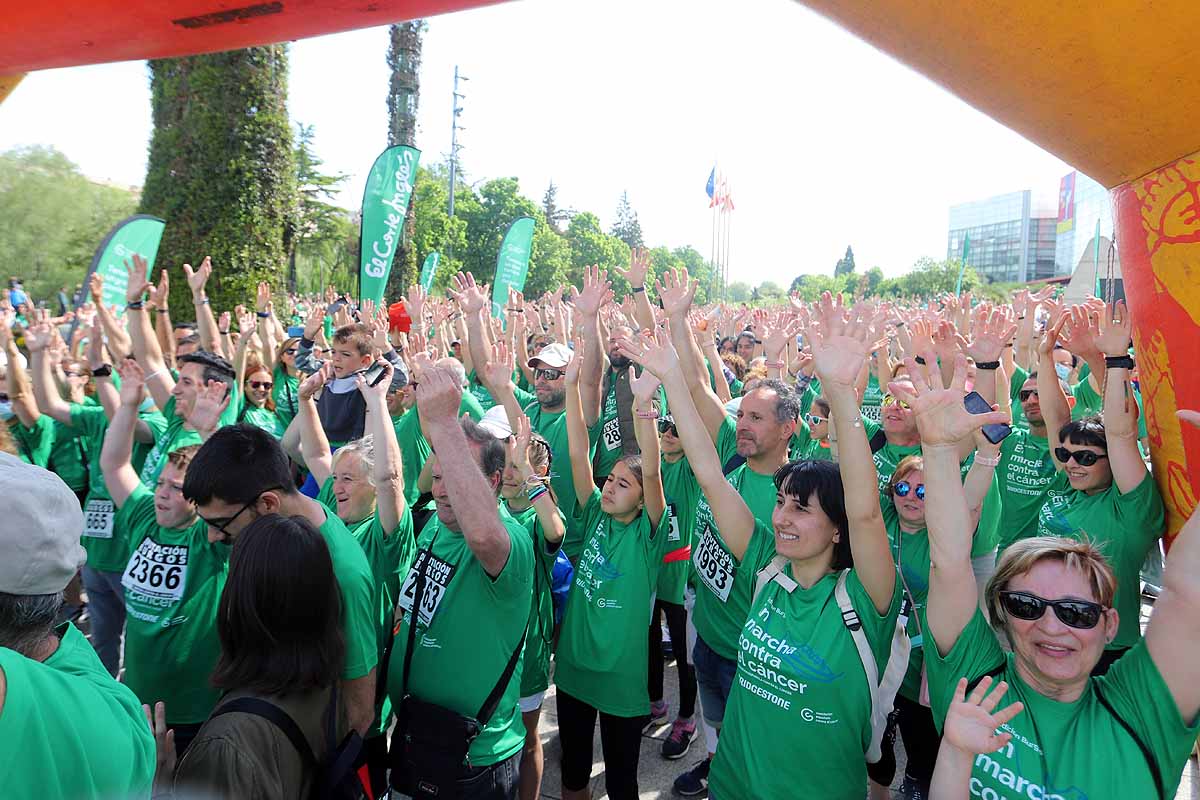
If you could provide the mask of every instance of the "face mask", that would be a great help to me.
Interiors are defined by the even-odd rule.
[[[148,396],[140,403],[138,410],[139,413],[147,413],[155,409],[155,402],[153,397]]]
[[[14,416],[11,401],[0,402],[0,421],[6,422]]]
[[[1060,380],[1067,380],[1071,371],[1071,367],[1065,364],[1057,363],[1055,365],[1055,370]]]

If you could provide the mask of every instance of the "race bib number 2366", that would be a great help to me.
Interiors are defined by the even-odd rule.
[[[147,537],[132,555],[122,578],[122,584],[127,591],[153,598],[167,603],[180,601],[184,592],[188,559],[188,545],[166,545],[158,543]]]

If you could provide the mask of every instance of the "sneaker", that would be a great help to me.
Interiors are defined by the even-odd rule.
[[[670,732],[662,747],[662,756],[668,760],[675,760],[681,758],[689,749],[696,732],[696,727],[693,721],[677,718],[672,725]]]
[[[928,790],[920,785],[917,781],[906,775],[896,796],[905,800],[928,800],[929,795]]]
[[[668,706],[665,700],[662,700],[651,703],[651,711],[649,720],[643,728],[643,733],[647,732],[666,721],[668,716]]]
[[[707,792],[709,771],[711,764],[711,755],[695,765],[691,770],[681,775],[674,781],[673,788],[675,793],[687,797],[698,796]]]

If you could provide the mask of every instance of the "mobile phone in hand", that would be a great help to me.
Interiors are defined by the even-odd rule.
[[[364,379],[370,387],[375,387],[383,380],[386,374],[386,366],[384,361],[377,361],[364,370]]]
[[[976,391],[972,391],[964,397],[964,404],[969,413],[977,415],[987,413],[992,411],[991,405]],[[982,431],[986,439],[993,444],[998,444],[1013,432],[1010,425],[1003,423],[983,425]]]

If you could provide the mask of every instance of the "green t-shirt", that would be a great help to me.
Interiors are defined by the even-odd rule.
[[[806,419],[802,418],[798,423],[796,430],[789,443],[789,459],[794,460],[816,460],[833,461],[832,449],[828,440],[821,440],[813,437],[810,426]]]
[[[300,381],[297,376],[288,375],[281,366],[276,365],[273,374],[272,399],[275,405],[275,414],[283,430],[287,428],[298,413],[298,389]]]
[[[552,459],[551,484],[558,499],[560,509],[571,509],[575,507],[576,499],[568,441],[566,412],[545,412],[535,399],[523,406],[532,428],[546,439],[550,447]],[[566,518],[566,535],[562,547],[564,553],[574,562],[582,554],[584,530],[581,521],[568,514]],[[522,401],[523,392],[517,391],[518,402]],[[590,447],[594,447],[594,440],[589,432]],[[592,432],[599,427],[594,426]]]
[[[237,421],[253,425],[267,432],[277,439],[281,439],[287,426],[281,422],[277,414],[264,407],[257,407],[247,401],[245,403]]]
[[[618,407],[615,388],[617,383],[611,369],[608,378],[605,382],[608,384],[608,391],[604,399],[599,419],[599,432],[595,448],[595,455],[593,461],[593,473],[597,478],[605,477],[611,473],[613,467],[623,454],[623,442],[620,428]]]
[[[867,385],[862,398],[860,410],[862,418],[881,425],[881,406],[884,392],[879,383],[873,366],[869,372]]]
[[[1062,798],[1066,800],[1120,800],[1157,797],[1151,770],[1136,742],[1117,719],[1103,707],[1097,695],[1098,690],[1154,756],[1164,783],[1165,797],[1174,798],[1182,772],[1200,729],[1200,722],[1183,720],[1162,676],[1142,642],[1114,663],[1105,676],[1091,678],[1082,696],[1074,702],[1057,702],[1036,692],[1023,681],[1015,667],[1013,654],[1004,654],[981,612],[977,611],[944,658],[931,645],[928,663],[928,680],[934,721],[941,728],[960,677],[973,683],[988,673],[1010,685],[1001,705],[1021,701],[1025,708],[1002,729],[1012,734],[1012,740],[1000,750],[975,756],[970,783],[972,797],[1019,798]]]
[[[394,705],[408,692],[423,700],[474,717],[502,674],[527,625],[532,601],[534,558],[530,534],[507,514],[499,517],[510,537],[511,551],[502,572],[493,579],[474,556],[462,534],[445,529],[434,514],[419,535],[417,556],[402,585],[397,611],[402,616],[396,630],[388,677],[388,691]],[[505,760],[523,748],[525,732],[518,705],[521,676],[520,660],[485,728],[471,744],[468,757],[473,766],[486,766]],[[417,617],[416,648],[410,667],[410,686],[404,686],[403,667],[418,573],[426,559],[430,559]]]
[[[768,800],[792,800],[803,786],[803,796],[828,800],[862,800],[867,784],[865,753],[871,740],[871,696],[864,666],[834,596],[838,574],[831,572],[806,590],[797,584],[790,592],[775,580],[765,585],[739,629],[737,668],[710,777],[710,792],[717,798],[752,797]],[[886,614],[880,615],[853,569],[846,580],[846,590],[862,624],[878,664],[886,664],[901,600],[899,581]],[[742,565],[753,576],[775,556],[773,534],[760,520]],[[790,562],[782,574],[793,577]]]
[[[1019,391],[1028,378],[1029,374],[1025,369],[1019,366],[1015,366],[1014,371],[1010,379],[1010,399],[1012,419],[1012,427],[1016,430],[1029,431],[1029,424],[1019,400]]]
[[[696,526],[697,508],[700,501],[701,491],[685,455],[673,464],[661,459],[660,469],[669,518],[668,540],[659,574],[657,589],[657,598],[670,603],[683,604],[686,587],[692,573],[691,555]]]
[[[1104,491],[1091,495],[1072,489],[1063,471],[1057,475],[1039,512],[1038,534],[1081,539],[1085,536],[1101,549],[1113,570],[1118,583],[1114,604],[1119,613],[1120,621],[1118,634],[1108,647],[1114,649],[1130,647],[1140,639],[1140,570],[1150,550],[1163,534],[1165,523],[1165,509],[1157,486],[1149,472],[1136,488],[1126,494],[1121,493],[1115,481]]]
[[[49,468],[59,476],[73,492],[87,491],[89,484],[89,466],[90,461],[89,442],[79,436],[77,431],[57,420],[51,420],[54,431],[49,463]]]
[[[342,601],[342,624],[346,647],[346,657],[342,678],[348,680],[360,678],[368,674],[378,663],[379,612],[377,608],[378,598],[374,576],[363,549],[351,534],[348,528],[333,512],[326,508],[326,521],[318,528],[328,546]]]
[[[1072,389],[1072,394],[1075,399],[1075,403],[1071,410],[1071,420],[1077,420],[1087,416],[1101,416],[1103,409],[1103,396],[1093,388],[1090,379],[1081,376],[1080,381]],[[1148,433],[1145,422],[1146,418],[1142,397],[1138,390],[1132,388],[1132,393],[1138,407],[1137,434],[1139,440],[1147,437]]]
[[[749,611],[754,581],[753,571],[743,567],[727,548],[719,532],[709,503],[701,492],[698,503],[695,526],[695,543],[692,552],[696,589],[694,623],[698,634],[711,649],[722,657],[731,660],[737,657],[737,637]],[[743,464],[728,475],[727,480],[737,488],[757,520],[762,522],[773,551],[774,537],[771,522],[776,493],[772,475],[756,474]],[[731,419],[722,423],[717,442],[718,455],[723,464],[736,452],[736,427]],[[757,528],[753,536],[760,536]]]
[[[876,467],[878,479],[878,487],[881,492],[886,488],[899,463],[906,457],[912,455],[921,455],[921,446],[919,440],[916,444],[908,446],[895,445],[887,442],[878,450],[873,453],[873,457]],[[875,437],[876,433],[883,430],[882,425],[874,423],[868,420],[864,420],[864,428],[869,441]]]
[[[404,490],[405,498],[410,507],[415,505],[421,494],[418,485],[418,479],[425,464],[432,452],[431,447],[421,431],[417,409],[415,405],[398,417],[393,417],[393,426],[400,451],[405,485]]]
[[[464,394],[468,393],[473,396],[480,406],[485,412],[496,405],[495,401],[492,397],[489,390],[479,381],[475,371],[471,371],[468,375],[468,385],[467,390]]]
[[[1039,512],[1047,497],[1048,491],[1057,474],[1047,439],[1015,428],[1013,433],[1002,442],[1000,452],[1000,463],[996,470],[996,481],[1000,488],[1002,499],[999,549],[1000,553],[1014,542],[1037,535]]]
[[[126,608],[125,663],[124,680],[144,703],[166,702],[168,721],[177,725],[203,722],[215,706],[221,693],[208,682],[221,650],[217,632],[217,611],[228,573],[229,545],[208,542],[206,523],[199,519],[186,529],[164,529],[156,522],[154,493],[139,485],[117,513],[114,525],[126,546],[127,561],[122,578]]]
[[[202,437],[195,431],[184,427],[184,419],[176,414],[176,398],[172,396],[161,411],[167,422],[167,426],[159,436],[153,448],[145,459],[140,475],[141,482],[153,491],[156,486],[159,475],[167,462],[166,458],[171,452],[189,445],[202,443]],[[221,426],[235,424],[241,404],[240,392],[235,388],[231,389],[233,394],[227,407],[220,417]]]
[[[6,648],[0,648],[0,670],[8,687],[0,715],[0,741],[5,743],[6,757],[0,759],[0,781],[6,797],[45,800],[76,800],[80,798],[149,798],[156,767],[155,741],[138,700],[131,690],[111,677],[82,633],[68,622],[55,629],[61,638],[57,650],[41,664]]]
[[[503,500],[499,505],[502,517],[506,515],[523,527],[529,533],[535,557],[533,595],[522,663],[521,682],[519,696],[523,698],[532,696],[545,691],[549,685],[549,669],[554,631],[554,614],[552,592],[552,572],[562,542],[552,544],[545,539],[544,530],[533,506],[514,513]]]
[[[9,429],[18,448],[20,458],[24,461],[43,468],[48,468],[55,437],[54,421],[47,415],[41,414],[32,427],[26,427],[14,415],[9,422]]]
[[[621,717],[636,717],[648,714],[650,704],[647,687],[649,651],[647,635],[659,569],[667,542],[668,514],[664,514],[656,527],[644,511],[626,525],[600,510],[601,493],[597,488],[574,513],[585,532],[584,551],[576,566],[557,651],[555,681],[559,689],[605,713]]]

